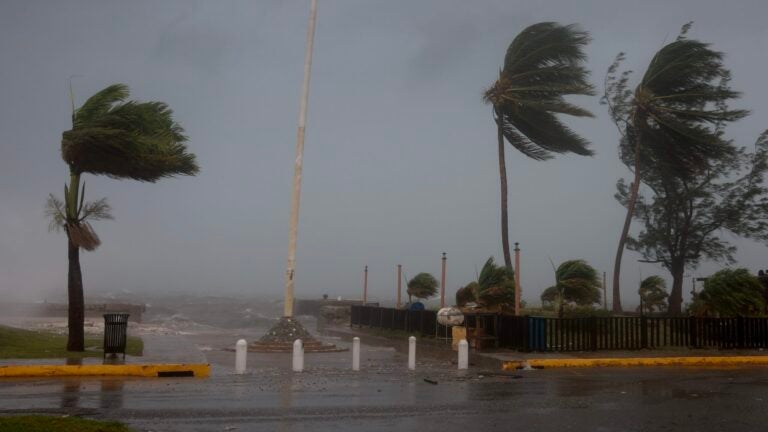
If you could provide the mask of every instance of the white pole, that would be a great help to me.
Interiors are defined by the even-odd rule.
[[[296,156],[295,160],[289,232],[289,239],[287,265],[285,280],[284,305],[284,317],[293,317],[294,287],[295,263],[300,197],[301,189],[302,167],[307,107],[308,103],[312,53],[316,21],[317,5],[317,0],[312,0],[308,27],[305,56],[303,85],[297,134]]]
[[[353,337],[353,351],[352,349],[353,358],[352,367],[353,371],[360,371],[360,337]]]
[[[304,367],[304,352],[303,345],[301,339],[296,339],[293,345],[293,372],[302,372]]]
[[[464,369],[468,369],[468,344],[466,340],[462,339],[458,345],[458,369],[460,370]]]
[[[247,342],[243,339],[239,339],[236,344],[236,363],[235,368],[236,374],[244,374],[246,370],[247,346]]]
[[[409,342],[408,365],[409,370],[415,370],[416,366],[416,338],[413,336],[409,336]]]

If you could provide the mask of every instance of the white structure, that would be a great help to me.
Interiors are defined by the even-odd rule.
[[[464,321],[464,317],[462,313],[458,308],[454,307],[448,307],[440,309],[437,313],[437,319],[438,323],[444,326],[454,326],[461,325]]]
[[[236,374],[244,374],[246,370],[247,346],[247,342],[243,339],[239,339],[236,344],[236,359],[235,370]]]
[[[409,370],[415,370],[416,366],[416,339],[414,336],[410,336],[409,339],[408,363]]]
[[[303,344],[301,339],[296,339],[293,345],[293,372],[302,372],[304,367],[304,351]]]
[[[468,343],[466,339],[462,339],[458,345],[458,369],[461,370],[468,369],[468,353],[469,347]]]
[[[352,371],[360,371],[360,337],[353,337],[353,344],[352,353],[353,357],[352,364]]]

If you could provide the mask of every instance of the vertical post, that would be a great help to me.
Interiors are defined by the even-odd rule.
[[[466,339],[462,339],[458,345],[458,369],[463,370],[468,368],[468,343]]]
[[[353,353],[352,370],[355,371],[360,371],[360,337],[353,337],[353,344],[352,355]]]
[[[409,339],[408,363],[408,370],[415,370],[416,366],[416,339],[414,336],[410,336]]]
[[[442,261],[441,281],[440,304],[441,309],[445,307],[445,297],[446,275],[446,254],[447,253],[443,252],[441,261]]]
[[[236,374],[244,374],[246,370],[247,344],[247,342],[243,339],[239,339],[236,344],[236,359],[235,370]]]
[[[598,318],[593,315],[590,319],[590,328],[591,332],[590,349],[593,351],[597,351],[598,347]]]
[[[640,320],[641,324],[641,348],[645,349],[649,348],[648,339],[648,320],[647,316],[641,314]],[[642,309],[642,303],[641,306]]]
[[[400,308],[401,306],[401,291],[402,269],[402,265],[398,263],[397,268],[397,307]]]
[[[515,316],[520,316],[521,291],[522,289],[520,283],[520,252],[519,243],[515,241],[515,250],[514,248],[515,256],[515,312]]]
[[[303,345],[301,339],[296,339],[293,345],[293,362],[292,366],[294,372],[302,372],[304,367],[304,352]]]
[[[737,348],[742,349],[746,347],[745,328],[745,318],[739,314],[736,319],[737,326],[736,328]]]
[[[288,253],[284,295],[284,317],[293,317],[294,289],[295,263],[299,210],[301,186],[302,168],[307,106],[308,102],[313,43],[316,23],[317,0],[312,0],[308,27],[304,67],[304,75],[302,89],[302,95],[297,133],[296,155],[294,169],[290,220]]]
[[[607,285],[606,272],[603,272],[603,278],[604,304],[604,310],[608,310],[607,303]]]
[[[364,277],[363,298],[363,305],[367,305],[367,298],[368,278],[368,267],[366,264],[364,272]]]

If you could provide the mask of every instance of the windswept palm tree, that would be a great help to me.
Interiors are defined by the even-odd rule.
[[[200,170],[193,155],[187,151],[186,143],[187,139],[181,126],[173,120],[171,108],[161,102],[139,102],[128,100],[129,88],[122,84],[114,84],[91,96],[80,108],[75,109],[73,97],[72,129],[63,133],[61,148],[62,156],[70,171],[69,185],[65,183],[63,200],[50,195],[47,202],[46,213],[50,220],[49,229],[64,230],[68,239],[68,327],[69,331],[67,347],[68,351],[84,351],[84,298],[79,253],[80,248],[91,252],[101,244],[89,222],[104,219],[112,219],[110,207],[105,198],[90,202],[85,201],[85,182],[80,186],[82,174],[104,175],[116,179],[130,179],[153,183],[163,178],[181,175],[194,175]]]
[[[564,262],[556,268],[552,264],[555,275],[556,286],[548,288],[545,292],[549,291],[548,297],[552,297],[553,291],[557,292],[559,301],[558,316],[562,317],[564,313],[564,305],[566,302],[573,303],[583,306],[587,306],[600,302],[600,292],[601,284],[597,270],[583,260],[569,260]]]
[[[514,39],[508,48],[498,80],[484,93],[484,101],[492,106],[494,119],[497,125],[497,137],[501,191],[501,233],[505,265],[512,269],[508,229],[507,181],[504,144],[504,139],[524,155],[536,160],[548,160],[558,153],[574,153],[590,157],[594,153],[588,148],[589,143],[561,122],[556,115],[565,114],[580,117],[593,117],[589,111],[565,101],[564,97],[568,95],[594,95],[593,86],[587,82],[589,72],[582,66],[586,58],[583,49],[590,40],[589,34],[574,25],[562,25],[551,22],[542,22],[526,28]]]
[[[629,71],[617,75],[618,67],[625,55],[620,53],[606,75],[606,92],[603,99],[622,134],[620,149],[622,161],[634,171],[634,178],[626,205],[627,211],[615,259],[613,278],[613,312],[622,312],[619,286],[622,255],[626,244],[644,169],[651,166],[660,170],[670,170],[678,176],[685,177],[686,173],[705,168],[710,160],[732,151],[722,133],[723,124],[747,116],[748,111],[727,109],[728,101],[739,97],[740,93],[729,89],[730,74],[723,64],[723,54],[711,49],[709,44],[684,37],[692,24],[688,23],[683,28],[677,40],[662,47],[653,57],[640,82],[632,93],[627,86]],[[681,310],[669,310],[679,314]]]
[[[666,290],[666,282],[660,276],[654,275],[655,276],[650,276],[642,280],[638,293],[642,301],[642,308],[641,312],[644,310],[653,314],[654,310],[662,311],[666,310],[668,294]]]

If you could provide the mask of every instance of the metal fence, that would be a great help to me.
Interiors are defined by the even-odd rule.
[[[498,347],[530,351],[579,351],[648,349],[672,347],[735,349],[740,348],[768,348],[768,318],[735,317],[731,318],[669,317],[605,317],[565,318],[523,317],[483,313],[465,315],[467,327],[483,327],[485,336],[494,339]],[[364,326],[403,331],[429,336],[447,333],[447,329],[437,323],[436,311],[416,311],[366,306],[352,306],[351,325]]]

